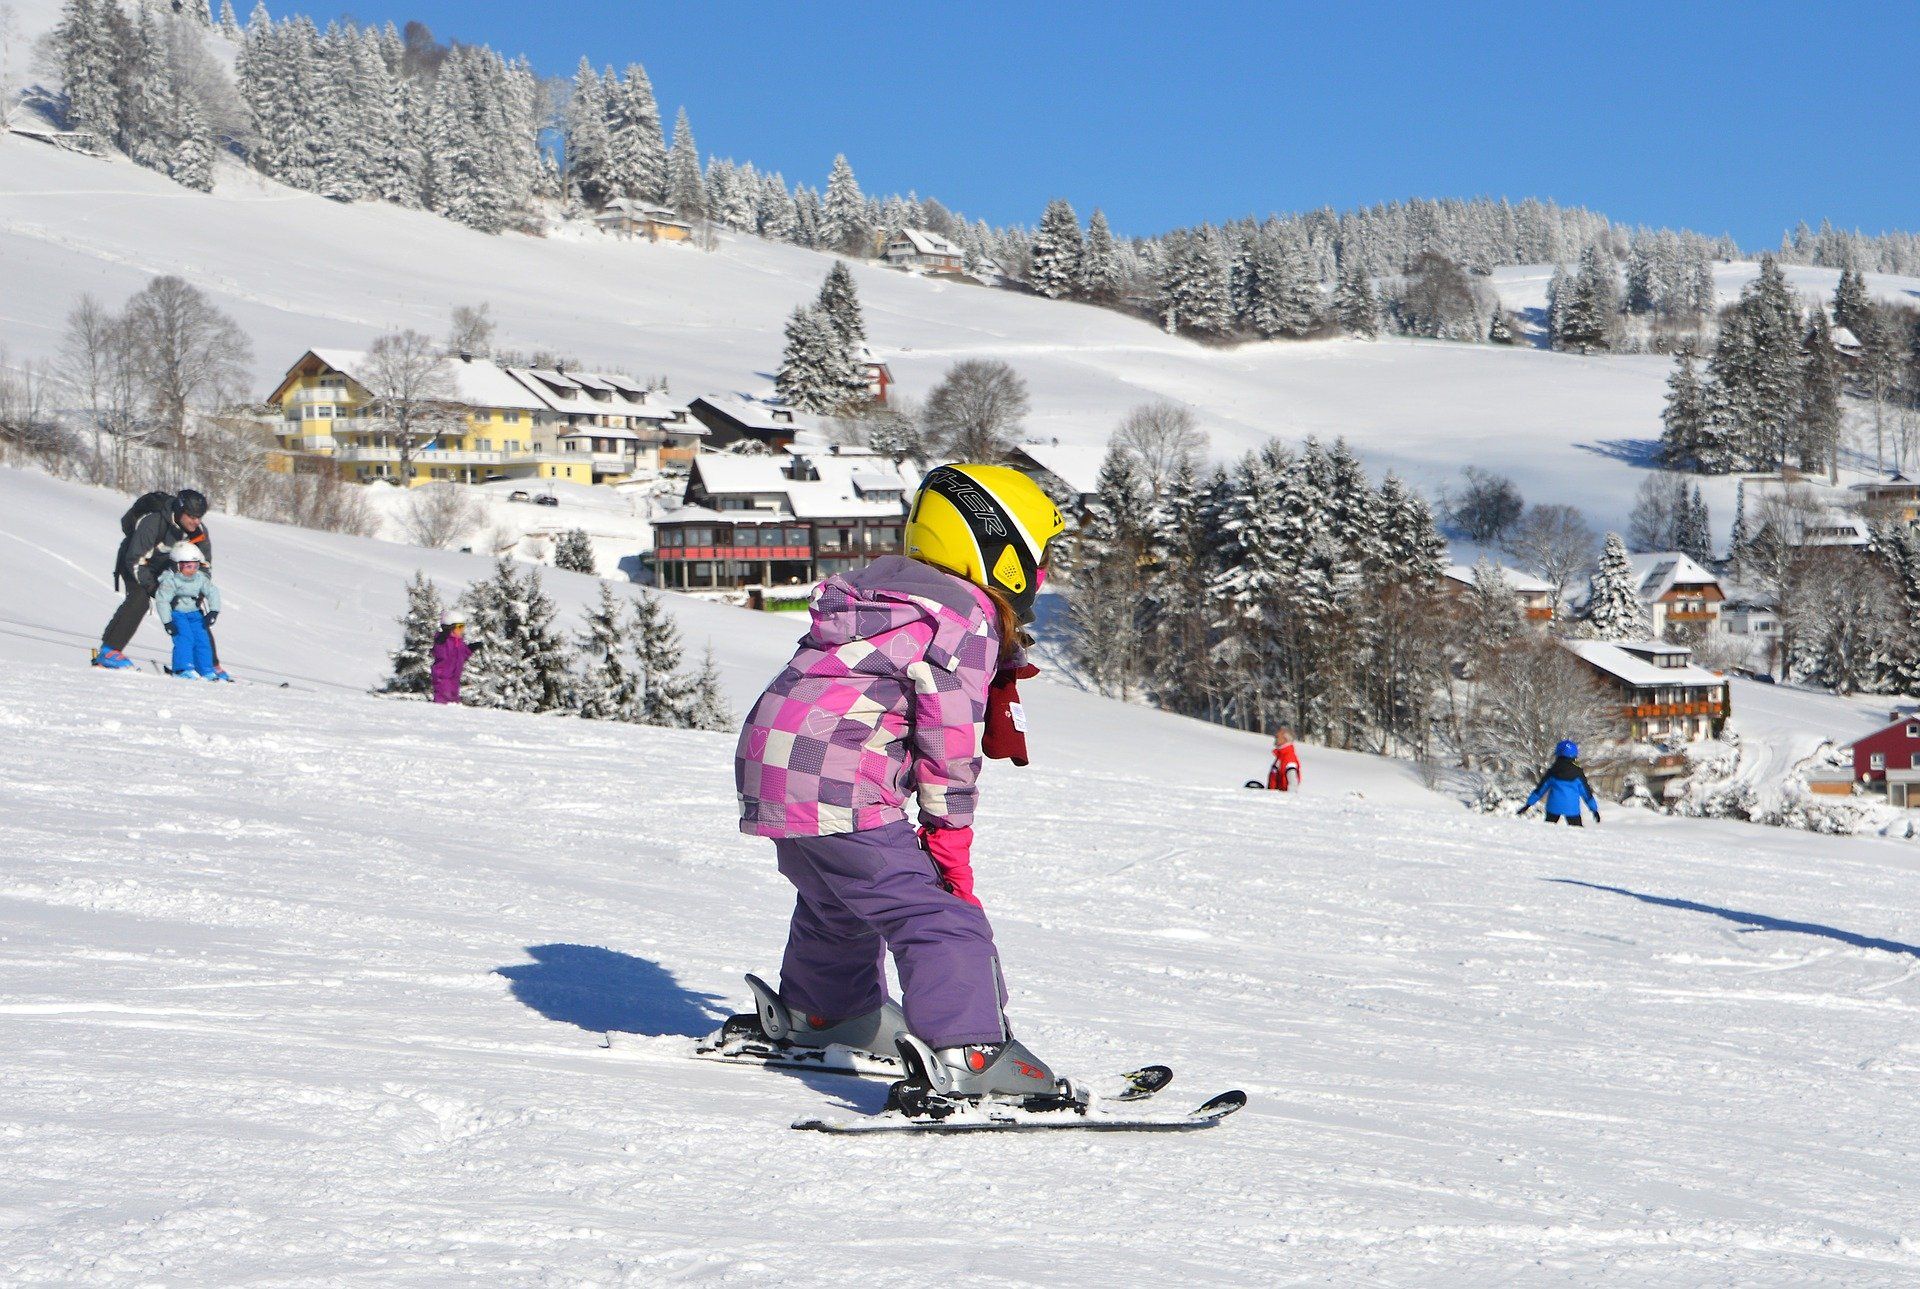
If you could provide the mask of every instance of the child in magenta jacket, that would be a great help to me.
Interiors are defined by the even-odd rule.
[[[472,651],[464,637],[466,620],[464,614],[456,610],[442,614],[442,626],[433,646],[430,673],[432,688],[432,701],[438,704],[459,704],[464,669]]]
[[[1003,1010],[1006,994],[990,925],[974,892],[970,849],[989,693],[997,677],[1024,674],[1019,634],[1044,575],[1045,545],[1064,528],[1056,506],[1025,476],[1004,467],[965,465],[938,467],[924,481],[908,522],[908,558],[893,556],[823,582],[814,595],[810,626],[792,660],[753,706],[740,736],[735,763],[743,832],[774,839],[780,870],[796,887],[797,899],[781,973],[780,1002],[798,1019],[791,1040],[821,1046],[858,1032],[856,1045],[890,1053],[892,1032],[904,1026],[933,1049],[966,1094],[1053,1089],[1052,1073],[1006,1031]],[[903,1020],[885,997],[884,959],[892,951],[905,995]],[[910,795],[917,805],[918,832],[905,812]]]

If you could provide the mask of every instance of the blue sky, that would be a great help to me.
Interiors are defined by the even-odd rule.
[[[569,74],[583,52],[600,65],[645,64],[668,115],[684,104],[701,148],[822,185],[834,152],[846,152],[867,192],[918,190],[991,222],[1035,222],[1050,196],[1067,196],[1083,217],[1098,204],[1120,232],[1139,233],[1242,214],[1439,195],[1543,196],[1598,209],[1615,219],[1731,233],[1748,247],[1768,247],[1797,218],[1879,230],[1917,227],[1914,73],[1920,62],[1920,3],[1860,4],[1311,3],[903,4],[672,4],[649,0],[567,0],[535,6],[501,0],[363,0],[350,13],[361,21],[425,20],[437,33],[528,55],[542,73]]]

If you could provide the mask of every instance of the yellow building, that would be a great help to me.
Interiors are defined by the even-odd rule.
[[[622,375],[504,367],[490,360],[462,355],[445,359],[464,423],[461,432],[415,448],[408,485],[438,481],[476,483],[499,479],[556,479],[586,484],[619,482],[691,456],[707,429],[661,395]],[[292,469],[301,459],[332,461],[349,479],[400,481],[400,451],[361,379],[366,356],[356,351],[310,350],[289,371],[268,401],[282,409],[276,435]]]
[[[281,409],[282,418],[275,434],[291,461],[319,459],[335,462],[344,476],[362,482],[382,479],[411,486],[434,481],[477,483],[495,479],[559,479],[592,484],[592,465],[561,449],[555,438],[564,418],[554,417],[531,391],[488,359],[446,358],[456,403],[463,413],[461,433],[442,435],[412,452],[411,478],[401,478],[401,451],[358,373],[364,373],[365,355],[359,351],[310,350],[294,365],[267,400]]]

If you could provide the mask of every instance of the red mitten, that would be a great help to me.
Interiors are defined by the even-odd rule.
[[[988,706],[982,743],[983,755],[991,759],[1008,759],[1018,766],[1028,765],[1025,717],[1017,689],[1017,680],[1030,678],[1038,674],[1039,668],[1029,664],[998,672],[989,689]]]
[[[971,827],[948,829],[923,827],[918,831],[921,842],[932,859],[946,889],[959,898],[977,907],[982,907],[973,890],[973,874],[970,861],[970,851],[973,834]]]

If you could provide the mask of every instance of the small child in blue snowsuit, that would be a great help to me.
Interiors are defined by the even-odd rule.
[[[220,591],[202,567],[199,551],[192,543],[184,542],[174,547],[170,555],[172,566],[159,577],[153,602],[158,618],[173,640],[171,670],[176,677],[220,681],[207,628],[217,619],[220,609]]]
[[[1522,814],[1544,798],[1546,805],[1546,820],[1551,824],[1564,820],[1572,826],[1579,827],[1583,824],[1582,806],[1591,809],[1596,824],[1600,823],[1600,813],[1595,796],[1582,768],[1577,764],[1579,746],[1571,740],[1563,740],[1555,747],[1555,760],[1518,813]]]

